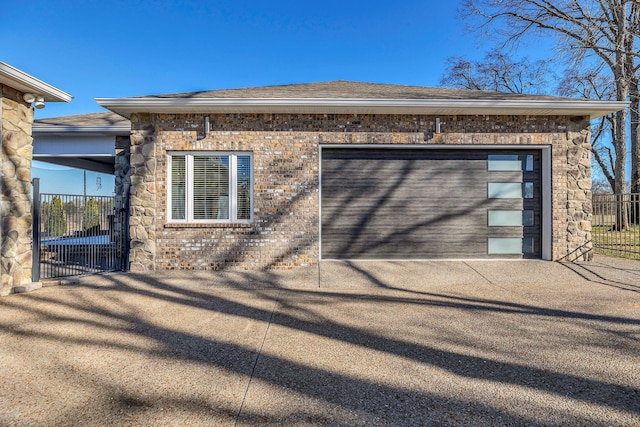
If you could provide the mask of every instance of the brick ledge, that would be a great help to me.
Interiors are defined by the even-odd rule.
[[[246,229],[251,228],[255,225],[253,224],[237,223],[166,223],[162,226],[165,228],[169,228],[173,229],[178,228],[242,228]]]

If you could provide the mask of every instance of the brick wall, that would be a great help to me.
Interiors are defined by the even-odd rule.
[[[436,117],[400,115],[348,115],[240,114],[209,115],[211,131],[205,136],[203,114],[133,114],[132,119],[131,152],[131,270],[176,269],[275,269],[317,263],[319,250],[319,148],[321,144],[413,145],[417,144],[468,145],[552,145],[553,195],[553,259],[560,259],[570,254],[586,257],[590,247],[590,161],[588,120],[563,117],[491,116],[440,116],[442,133],[434,134]],[[167,150],[198,150],[251,151],[254,157],[254,223],[249,225],[210,225],[186,226],[166,223]]]

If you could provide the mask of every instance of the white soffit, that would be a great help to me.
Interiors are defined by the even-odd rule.
[[[62,125],[45,125],[34,123],[32,130],[33,136],[42,135],[71,135],[75,134],[92,135],[104,135],[127,136],[130,134],[131,126],[113,126],[109,125],[95,126],[84,126]]]
[[[140,98],[96,98],[96,102],[103,107],[128,118],[133,113],[266,113],[335,114],[410,114],[433,115],[488,115],[575,116],[597,118],[627,108],[628,102],[567,99],[488,100],[448,99],[405,99],[323,98],[168,98],[142,97]]]
[[[34,157],[41,156],[109,156],[115,156],[115,145],[113,137],[107,136],[96,136],[76,135],[72,136],[42,135],[34,139],[33,144],[33,153]]]
[[[32,76],[4,62],[0,62],[0,84],[6,85],[24,93],[31,93],[42,96],[46,102],[68,102],[72,100],[73,96],[55,87]]]

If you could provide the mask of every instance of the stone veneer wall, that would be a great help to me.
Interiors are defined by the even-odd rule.
[[[16,286],[31,283],[32,271],[31,233],[32,229],[31,194],[32,133],[33,109],[21,99],[23,94],[5,85],[0,85],[0,132],[2,143],[0,158],[1,181],[0,186],[1,233],[0,262],[0,295],[7,295]]]
[[[593,248],[591,231],[593,207],[592,200],[591,157],[591,137],[590,128],[585,126],[589,123],[577,122],[569,122],[566,136],[566,140],[562,146],[552,152],[553,188],[553,249],[554,259],[580,260],[591,261],[593,257]]]
[[[591,215],[589,123],[587,118],[510,116],[441,116],[442,134],[433,134],[436,116],[386,115],[351,115],[233,114],[210,115],[211,132],[204,136],[204,114],[134,114],[131,118],[131,270],[138,271],[161,269],[263,269],[284,268],[317,263],[319,251],[319,150],[320,144],[415,145],[552,145],[552,217],[552,259],[589,257],[591,247],[590,225]],[[196,150],[248,151],[253,153],[254,169],[254,223],[250,225],[179,225],[166,223],[167,151]]]

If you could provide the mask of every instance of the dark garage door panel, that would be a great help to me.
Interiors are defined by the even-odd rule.
[[[493,150],[338,149],[324,148],[322,158],[322,256],[326,259],[422,259],[445,258],[487,258],[487,237],[522,236],[522,227],[487,227],[487,209],[535,209],[539,225],[540,164],[539,152],[534,150],[535,156],[535,200],[487,199],[487,182],[523,182],[523,172],[496,172],[487,170],[487,155],[499,153]],[[537,236],[540,232],[538,225],[527,232]],[[522,151],[499,151],[500,154],[508,153],[523,154]]]

